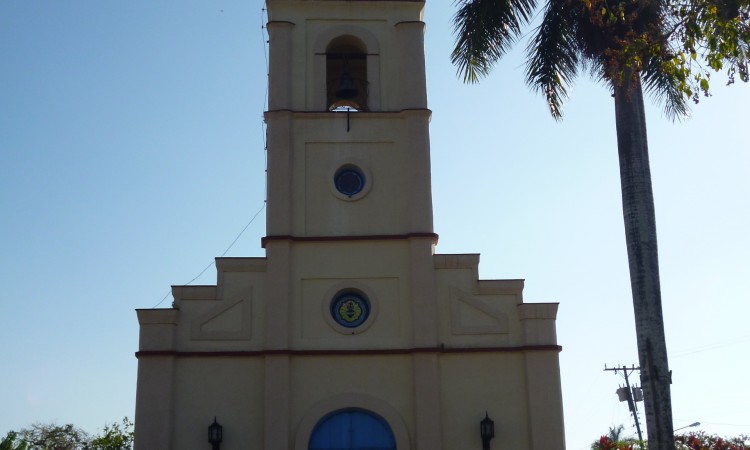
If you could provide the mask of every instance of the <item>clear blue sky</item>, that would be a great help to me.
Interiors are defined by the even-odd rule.
[[[262,122],[266,89],[262,2],[229,0],[115,1],[3,0],[0,4],[0,301],[0,433],[38,422],[73,423],[91,432],[134,412],[138,323],[133,309],[151,307],[160,302],[172,284],[186,284],[225,250],[263,204],[265,179]],[[433,113],[431,137],[435,223],[441,253],[482,253],[482,278],[526,278],[525,301],[561,302],[558,320],[568,450],[583,450],[610,426],[623,424],[634,434],[625,404],[618,402],[614,392],[623,379],[603,370],[604,365],[637,363],[621,212],[612,100],[606,89],[580,78],[560,124],[549,118],[543,99],[523,85],[522,53],[510,53],[491,77],[478,86],[463,86],[449,64],[451,2],[432,1],[426,6],[428,100]],[[717,80],[714,96],[693,109],[693,118],[677,125],[664,120],[657,105],[647,110],[659,234],[664,308],[673,384],[675,427],[699,421],[705,431],[732,435],[750,432],[750,327],[750,145],[747,138],[750,85],[724,86]],[[260,256],[265,217],[261,213],[226,255]],[[193,283],[214,284],[216,272],[212,267]]]

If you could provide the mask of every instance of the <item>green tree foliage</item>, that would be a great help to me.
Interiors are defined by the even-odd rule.
[[[526,76],[528,84],[545,96],[552,115],[557,119],[562,118],[562,106],[572,83],[582,69],[587,69],[598,79],[612,85],[628,84],[634,78],[641,78],[647,91],[663,102],[668,117],[679,117],[688,113],[686,98],[698,102],[700,92],[709,96],[711,72],[725,70],[730,84],[738,78],[745,82],[750,80],[748,61],[750,57],[750,0],[546,0],[543,19],[527,48],[527,65]],[[456,46],[452,54],[452,60],[465,81],[474,83],[490,73],[495,64],[519,38],[538,7],[538,0],[458,0],[459,10],[455,17]]]
[[[681,81],[680,89],[697,103],[700,91],[708,97],[711,71],[725,70],[730,85],[738,78],[745,83],[749,81],[748,59],[750,55],[750,4],[747,0],[693,0],[680,2],[672,0],[668,4],[668,18],[672,32],[671,61],[664,64],[664,69],[667,74],[677,77]]]
[[[50,424],[41,424],[37,423],[26,429],[21,430],[19,434],[29,443],[29,450],[84,450],[85,446],[89,439],[88,434],[71,424],[62,425]]]
[[[619,82],[628,74],[642,74],[646,85],[660,98],[664,99],[666,112],[672,117],[687,114],[683,99],[691,99],[697,104],[701,94],[709,97],[711,73],[725,70],[729,85],[738,78],[744,82],[749,82],[748,60],[750,56],[750,2],[746,0],[669,0],[650,2],[631,0],[612,2],[608,0],[574,0],[583,10],[580,14],[588,17],[593,32],[600,36],[611,36],[612,40],[600,49],[604,68],[603,79]]]
[[[61,426],[54,424],[35,424],[18,432],[11,431],[0,443],[0,450],[132,450],[134,438],[133,425],[126,416],[121,423],[114,423],[105,425],[103,431],[99,434],[92,436],[71,424]]]
[[[625,426],[621,424],[615,427],[610,427],[607,436],[611,441],[617,442],[621,440],[624,430]]]
[[[28,450],[28,445],[26,441],[22,439],[18,440],[18,434],[13,431],[9,431],[0,443],[0,450]]]
[[[134,438],[133,425],[125,416],[121,424],[115,423],[109,425],[105,425],[103,432],[91,440],[85,450],[132,450]]]

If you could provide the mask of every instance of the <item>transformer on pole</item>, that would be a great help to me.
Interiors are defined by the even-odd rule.
[[[622,386],[616,390],[620,402],[624,402],[627,401],[629,409],[634,419],[639,441],[643,442],[642,434],[639,421],[637,402],[643,401],[643,392],[641,388],[637,386],[631,386],[629,382],[629,375],[633,372],[640,369],[640,367],[635,367],[634,365],[629,368],[625,366],[609,368],[605,365],[605,371],[614,371],[616,375],[618,371],[621,371],[624,376],[625,382],[625,386]]]

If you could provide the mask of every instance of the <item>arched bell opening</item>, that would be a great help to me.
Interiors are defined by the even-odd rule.
[[[328,109],[332,111],[350,110],[363,111],[368,110],[367,52],[364,44],[356,37],[347,35],[338,37],[332,40],[326,49],[326,73],[327,101]]]

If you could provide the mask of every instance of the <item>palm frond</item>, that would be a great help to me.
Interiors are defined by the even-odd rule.
[[[641,73],[641,79],[644,87],[644,91],[658,102],[663,103],[665,116],[674,121],[689,116],[690,110],[686,97],[682,89],[679,88],[679,80],[675,77],[666,73],[662,69],[660,61],[656,58],[652,58]]]
[[[567,89],[572,83],[579,69],[580,53],[574,31],[571,27],[572,21],[566,15],[568,10],[563,0],[548,0],[542,22],[536,30],[533,39],[528,43],[527,50],[528,58],[526,72],[526,80],[528,85],[534,89],[540,91],[545,96],[552,116],[557,120],[562,118],[562,105],[568,96]]]
[[[458,0],[459,8],[453,19],[454,31],[457,37],[455,47],[451,55],[451,62],[457,66],[457,73],[463,77],[464,82],[476,83],[490,72],[493,66],[507,51],[520,35],[522,26],[529,22],[536,6],[536,0]]]
[[[607,78],[605,67],[601,59],[593,59],[582,56],[580,62],[579,71],[583,73],[588,73],[589,76],[594,82],[612,86],[611,83]]]

